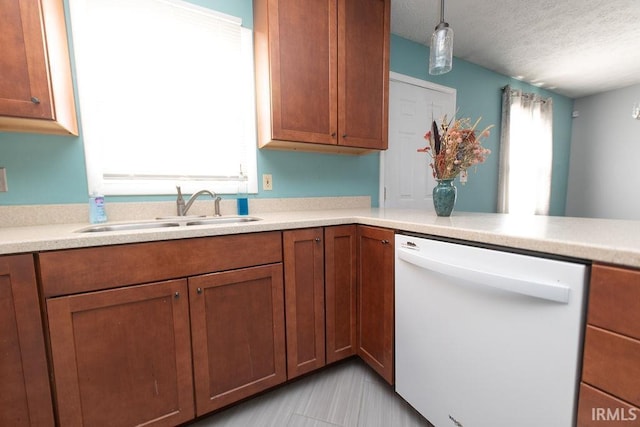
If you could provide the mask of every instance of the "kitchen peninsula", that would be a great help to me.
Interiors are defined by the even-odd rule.
[[[118,405],[115,401],[106,402],[92,392],[83,372],[96,372],[96,367],[122,366],[124,359],[112,363],[92,356],[77,343],[111,346],[123,336],[144,334],[137,352],[147,352],[161,372],[141,363],[141,376],[127,389],[137,396],[143,394],[150,377],[166,387],[121,415],[124,424],[146,420],[157,426],[186,422],[295,377],[296,373],[285,361],[295,355],[297,367],[309,372],[335,360],[328,355],[360,356],[389,383],[393,385],[393,232],[405,232],[544,257],[560,257],[593,266],[592,295],[588,314],[577,426],[587,426],[592,408],[619,402],[633,409],[638,407],[638,396],[624,381],[640,376],[637,370],[637,303],[640,261],[640,230],[635,222],[561,217],[520,217],[509,215],[456,212],[447,219],[425,211],[367,208],[368,200],[315,200],[309,205],[286,204],[282,208],[260,209],[258,203],[249,208],[254,221],[99,232],[79,232],[88,226],[82,215],[68,215],[64,207],[49,207],[51,216],[25,213],[26,207],[5,207],[0,235],[1,275],[13,289],[30,288],[30,294],[15,300],[17,327],[31,320],[17,314],[27,304],[32,318],[30,336],[39,357],[21,354],[28,381],[43,382],[37,390],[48,390],[47,365],[54,380],[53,397],[28,391],[26,401],[54,401],[61,426],[100,420],[101,404]],[[162,213],[145,209],[133,214],[115,203],[111,207],[111,225],[128,221],[151,221]],[[264,349],[251,355],[256,369],[228,379],[218,367],[228,363],[245,366],[243,345]],[[628,319],[626,324],[611,320],[612,310],[602,296],[615,295],[615,309]],[[160,335],[147,335],[145,323],[138,324],[140,314],[156,323]],[[123,317],[125,329],[112,325],[104,337],[95,327]],[[247,334],[239,344],[232,328],[220,328],[222,324],[232,325]],[[224,307],[224,318],[215,319],[211,306]],[[319,282],[313,291],[291,284]],[[120,388],[107,373],[98,381]],[[326,345],[326,350],[309,355],[304,349]],[[618,364],[625,374],[619,377],[609,375]],[[78,412],[80,399],[94,410]],[[211,344],[229,351],[210,353]],[[113,356],[127,359],[127,347]],[[223,204],[222,215],[231,217],[229,206]],[[40,310],[47,326],[43,332],[38,314]],[[293,350],[284,342],[299,339]],[[20,218],[30,218],[31,225],[19,224]],[[313,277],[307,275],[310,264],[315,266]],[[31,414],[52,420],[51,414]],[[294,295],[309,292],[301,301]],[[60,223],[46,224],[54,216]],[[620,350],[622,358],[608,350]],[[362,310],[366,305],[380,311]],[[315,334],[300,328],[315,328]],[[135,348],[137,340],[126,342]],[[180,409],[166,412],[176,404]]]
[[[456,212],[450,217],[437,217],[434,213],[415,210],[366,208],[319,209],[292,211],[251,212],[262,220],[248,223],[225,225],[201,226],[190,228],[166,228],[125,232],[93,233],[84,234],[74,232],[88,225],[80,223],[6,227],[0,228],[0,254],[8,254],[139,242],[177,239],[289,229],[344,224],[360,224],[431,235],[517,249],[640,268],[640,225],[637,221],[542,216],[524,217],[502,214]]]

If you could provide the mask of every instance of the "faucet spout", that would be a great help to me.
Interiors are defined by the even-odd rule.
[[[220,216],[220,210],[219,203],[221,199],[215,193],[208,190],[201,190],[193,194],[185,204],[185,202],[181,192],[180,186],[177,186],[178,196],[176,202],[177,208],[177,212],[178,216],[186,216],[188,211],[197,198],[202,195],[206,194],[215,200],[215,216]]]

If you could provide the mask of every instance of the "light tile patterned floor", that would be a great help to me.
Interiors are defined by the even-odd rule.
[[[430,427],[431,425],[405,402],[381,379],[358,359],[353,359],[325,369],[319,372],[196,422],[190,427],[379,427]]]

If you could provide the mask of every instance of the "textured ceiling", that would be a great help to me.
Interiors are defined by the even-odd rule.
[[[454,56],[506,75],[511,76],[573,98],[577,98],[640,83],[640,0],[445,0],[445,19],[454,31]],[[392,0],[391,31],[400,36],[427,45],[434,28],[439,21],[440,0]],[[423,59],[428,68],[428,58]]]

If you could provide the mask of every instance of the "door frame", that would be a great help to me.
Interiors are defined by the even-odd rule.
[[[457,89],[441,85],[428,81],[391,71],[389,73],[389,79],[390,83],[393,81],[408,84],[435,91],[453,95],[454,99],[454,111],[456,111],[457,105]],[[379,191],[378,204],[380,208],[383,208],[385,204],[384,184],[385,180],[385,151],[381,151],[379,158]],[[391,97],[389,94],[389,109],[391,105]],[[388,135],[388,143],[391,143],[390,135]],[[389,131],[392,126],[388,126]],[[391,88],[391,84],[389,84],[389,88]],[[391,120],[391,116],[389,116],[389,120]]]

